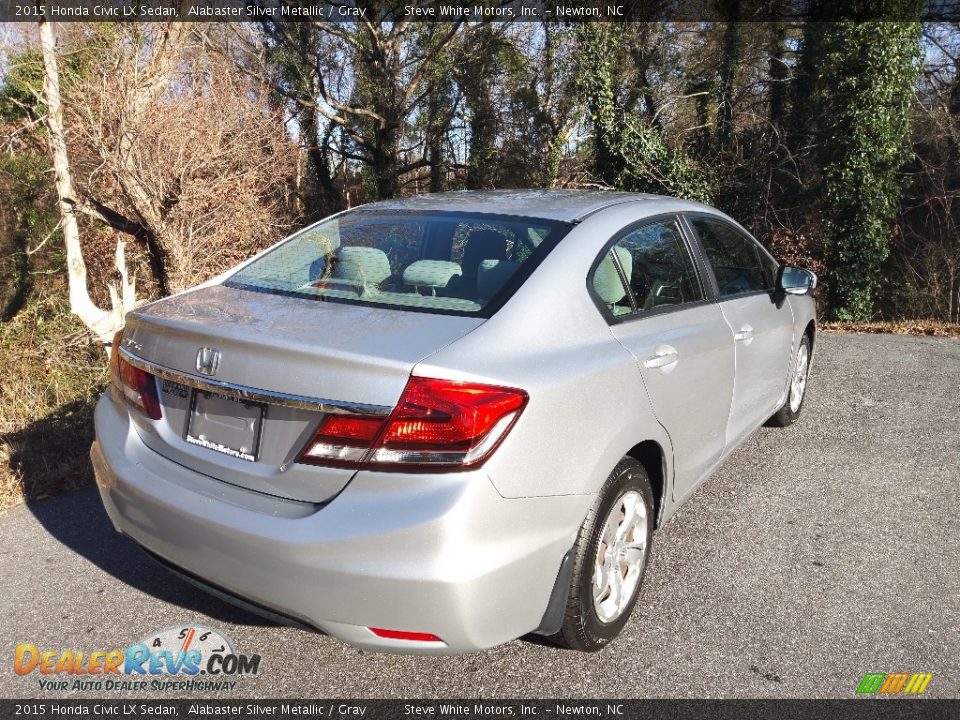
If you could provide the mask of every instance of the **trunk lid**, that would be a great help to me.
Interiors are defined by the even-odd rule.
[[[363,412],[386,413],[395,405],[415,364],[474,329],[484,321],[480,318],[402,311],[284,296],[214,285],[155,302],[128,314],[122,349],[157,370],[163,416],[157,422],[131,411],[145,444],[166,457],[212,477],[261,492],[302,501],[323,502],[338,493],[353,475],[353,470],[305,465],[293,462],[327,413],[337,408],[317,406],[314,400],[357,407]],[[216,387],[238,387],[262,391],[252,404],[218,396]],[[214,373],[208,376],[198,370],[198,356],[204,348],[219,353]],[[211,354],[206,352],[204,370],[211,370]],[[291,398],[311,401],[290,403]]]

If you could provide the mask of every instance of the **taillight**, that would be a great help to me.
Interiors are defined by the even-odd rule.
[[[473,467],[486,460],[507,434],[528,401],[528,393],[516,389],[411,376],[391,417],[384,419],[347,415],[331,415],[326,418],[298,458],[299,462],[356,468],[437,470]]]
[[[154,376],[132,365],[122,358],[120,354],[120,344],[122,337],[122,331],[118,331],[114,336],[112,346],[110,365],[111,381],[115,389],[125,400],[128,404],[137,408],[151,419],[159,420],[162,415]]]
[[[380,434],[385,423],[385,419],[343,415],[331,415],[326,418],[299,457],[297,461],[305,463],[349,467],[356,468],[365,457],[374,441]]]

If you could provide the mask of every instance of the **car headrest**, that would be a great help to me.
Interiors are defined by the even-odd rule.
[[[508,247],[507,237],[494,231],[485,229],[472,231],[465,242],[462,263],[463,271],[466,276],[475,276],[478,271],[480,262],[485,259],[506,259]]]
[[[477,286],[479,298],[483,301],[489,300],[497,294],[518,269],[519,263],[514,261],[491,259],[485,259],[479,264],[477,279]]]
[[[462,270],[459,264],[451,261],[433,260],[418,260],[407,267],[403,274],[403,283],[417,287],[442,288],[447,286],[452,277],[462,275]]]
[[[611,256],[608,252],[596,269],[593,280],[595,289],[605,304],[613,305],[621,301],[626,296],[626,290]],[[615,246],[614,249],[626,276],[628,284],[632,276],[632,257],[627,249]]]
[[[390,263],[385,252],[377,248],[359,247],[341,247],[337,252],[338,261],[333,272],[334,277],[353,281],[364,286],[377,286],[391,275]]]

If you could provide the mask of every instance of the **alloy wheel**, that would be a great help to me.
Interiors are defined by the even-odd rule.
[[[806,344],[801,344],[798,353],[795,371],[790,390],[790,406],[791,412],[797,413],[802,403],[807,380],[809,356],[808,349]]]
[[[642,575],[646,558],[647,528],[647,509],[641,494],[634,489],[621,496],[611,509],[604,524],[598,547],[594,570],[593,593],[594,607],[600,620],[605,623],[613,622],[627,609],[636,591]]]

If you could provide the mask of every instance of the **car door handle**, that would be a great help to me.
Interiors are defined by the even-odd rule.
[[[679,361],[679,355],[676,349],[668,345],[657,345],[654,349],[654,355],[650,356],[644,362],[644,367],[648,369],[656,369],[665,374],[671,373]]]
[[[740,342],[747,346],[751,344],[754,336],[754,329],[748,324],[744,324],[741,328],[739,332],[735,333],[734,338],[736,342]]]

